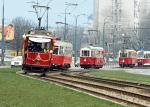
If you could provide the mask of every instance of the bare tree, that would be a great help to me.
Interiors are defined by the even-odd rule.
[[[12,20],[12,25],[13,23],[15,31],[14,38],[14,47],[15,45],[14,49],[15,48],[18,56],[19,50],[21,50],[22,46],[22,35],[26,32],[30,30],[32,29],[30,28],[34,28],[36,25],[33,21],[20,17],[18,17]]]
[[[139,34],[140,32],[140,39],[142,47],[146,50],[150,50],[150,41],[149,43],[150,37],[150,22],[149,18],[150,20],[149,14],[150,16],[150,11],[148,14],[144,15],[140,22],[140,27],[139,32],[140,30]]]

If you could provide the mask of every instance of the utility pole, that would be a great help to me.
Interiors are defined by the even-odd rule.
[[[90,31],[91,32],[96,32],[96,38],[94,40],[94,45],[98,44],[97,43],[97,39],[99,38],[98,34],[98,30],[96,29],[90,29],[92,30],[88,30],[89,34],[90,37],[91,35]],[[91,44],[91,43],[90,42],[90,44]],[[92,45],[93,45],[93,44],[92,43]]]
[[[49,20],[49,7],[47,7],[47,29],[48,31],[49,23],[48,25],[49,21],[48,18]]]
[[[66,2],[65,6],[66,4],[65,11],[64,15],[65,14],[64,24],[65,22],[64,27],[64,42],[66,40],[67,32],[67,14],[71,14],[72,13],[67,13],[67,9],[71,6],[77,6],[79,4],[74,3],[70,3]]]
[[[105,44],[104,46],[105,40],[105,27],[108,22],[107,23],[107,19],[111,17],[112,16],[108,16],[104,18],[103,29],[103,39],[102,37],[103,42],[102,40],[103,45],[102,45],[105,50]]]
[[[140,14],[140,1],[138,0],[134,0],[134,34],[137,38],[138,37],[139,29],[138,30],[139,26],[139,21],[138,21],[140,17],[139,12]]]
[[[115,58],[115,39],[118,35],[118,31],[120,26],[119,25],[119,21],[121,21],[121,0],[112,0],[112,13],[113,27],[112,33],[113,37],[113,58]]]
[[[2,45],[1,52],[1,65],[4,65],[4,54],[5,46],[4,33],[4,0],[3,0],[3,4],[2,13],[2,40],[1,47]]]
[[[83,15],[86,15],[84,14],[80,14],[76,16],[75,17],[75,33],[74,38],[74,42],[73,46],[74,45],[75,52],[75,56],[74,59],[75,57],[74,62],[75,64],[77,60],[77,43],[78,35],[77,37],[78,25],[78,18]]]
[[[101,45],[101,41],[100,32],[99,28],[100,30],[99,25],[99,18],[100,20],[99,15],[100,5],[99,7],[100,0],[94,0],[94,14],[95,18],[94,21],[95,19],[94,24],[94,28],[98,31],[97,33],[98,39],[98,43],[100,47]]]

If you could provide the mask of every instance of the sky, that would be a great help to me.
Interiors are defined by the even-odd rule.
[[[60,21],[64,22],[64,15],[65,9],[66,7],[65,2],[73,3],[77,3],[79,5],[75,7],[73,6],[69,6],[71,7],[67,8],[67,12],[72,13],[69,15],[67,15],[67,23],[74,25],[75,23],[75,16],[81,14],[86,14],[86,15],[79,18],[78,19],[78,24],[81,25],[82,25],[88,22],[88,15],[89,17],[92,13],[93,15],[93,0],[52,0],[48,6],[52,8],[49,10],[49,25],[52,26],[56,26],[56,22]],[[30,2],[34,1],[36,2],[37,0],[4,0],[5,1],[5,23],[10,23],[12,20],[13,19],[17,17],[22,17],[28,19],[30,19],[36,22],[37,22],[37,18],[35,13],[28,11],[34,11],[34,9],[32,7],[33,4],[31,3],[27,3]],[[46,5],[50,0],[39,0],[37,1],[42,5]],[[1,24],[2,16],[2,0],[0,0],[1,4],[0,5],[0,22]],[[46,18],[43,18],[43,24],[46,23]]]

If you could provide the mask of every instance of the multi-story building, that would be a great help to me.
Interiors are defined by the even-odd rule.
[[[120,41],[124,41],[121,39],[123,35],[131,37],[134,35],[134,36],[138,36],[139,19],[140,5],[140,0],[94,0],[94,22],[93,26],[96,30],[97,27],[101,33],[101,43],[103,43],[107,42],[113,44],[113,42],[119,45],[120,47],[119,43],[123,43]],[[106,39],[103,39],[104,38]],[[104,40],[106,41],[103,41]]]

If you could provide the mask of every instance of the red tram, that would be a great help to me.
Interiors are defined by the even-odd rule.
[[[104,53],[104,49],[102,47],[98,47],[91,46],[83,48],[80,50],[80,67],[85,69],[90,68],[94,68],[98,69],[103,67],[104,63],[104,56],[103,58]]]
[[[137,60],[138,66],[145,66],[150,65],[150,51],[138,51],[137,54],[137,58],[138,56]]]
[[[40,73],[44,74],[50,70],[51,66],[51,60],[54,47],[55,38],[52,37],[50,32],[48,32],[44,30],[32,30],[34,31],[30,31],[28,34],[24,34],[23,37],[23,44],[22,55],[23,59],[22,68],[25,73],[30,72]]]
[[[137,62],[137,52],[135,50],[123,49],[125,50],[120,50],[119,53],[119,59],[118,64],[119,62],[120,67],[134,67]]]
[[[67,42],[62,42],[64,41],[57,40],[54,45],[55,45],[55,48],[53,52],[53,55],[51,63],[52,63],[51,69],[63,69],[61,70],[65,69],[66,70],[71,67],[72,59],[72,44]]]

